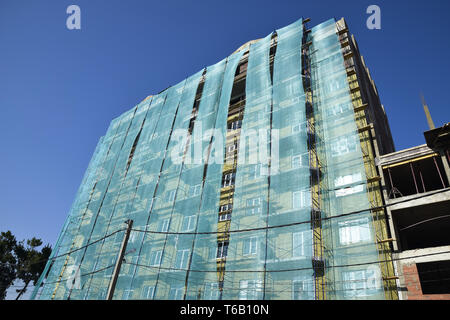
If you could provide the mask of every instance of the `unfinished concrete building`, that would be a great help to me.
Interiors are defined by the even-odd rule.
[[[394,238],[392,243],[399,276],[398,286],[401,299],[450,299],[450,184],[449,154],[450,140],[450,126],[447,124],[437,129],[430,125],[431,130],[424,133],[426,144],[380,156],[379,167],[383,174],[384,197],[386,200],[390,231]]]

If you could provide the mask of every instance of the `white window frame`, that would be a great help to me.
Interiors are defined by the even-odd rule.
[[[186,269],[188,263],[190,251],[189,249],[179,249],[181,250],[177,250],[175,260],[175,268],[178,269]],[[179,259],[180,256],[180,261]]]
[[[223,181],[224,179],[223,183],[223,187],[226,187],[234,185],[235,176],[234,173],[229,173],[225,175]]]
[[[162,250],[153,250],[155,251],[151,251],[150,256],[150,260],[149,265],[152,266],[160,266],[161,262],[162,254]]]
[[[230,126],[230,130],[236,130],[241,128],[242,126],[242,120],[235,120],[237,121],[233,121]]]
[[[220,293],[219,288],[219,284],[216,282],[212,282],[214,283],[205,283],[204,288],[203,300],[218,300],[219,298]]]
[[[336,193],[335,192],[336,197],[342,197],[357,193],[363,192],[365,187],[361,184],[357,185],[353,185],[356,183],[364,181],[363,180],[362,174],[359,172],[353,174],[342,176],[337,177],[334,182]]]
[[[328,113],[329,116],[337,116],[345,113],[346,112],[351,110],[350,108],[350,104],[346,103],[342,103],[334,105],[333,106],[329,108],[327,113]]]
[[[357,186],[343,188],[341,189],[336,190],[336,198],[348,196],[353,194],[360,193],[364,191],[364,186],[362,185],[355,185]]]
[[[221,204],[219,211],[220,212],[225,212],[232,209],[232,204],[230,203],[222,205]]]
[[[233,143],[228,145],[227,146],[226,152],[228,153],[231,153],[235,151],[237,149],[237,145],[236,143]]]
[[[239,300],[254,300],[262,298],[260,297],[262,292],[262,280],[255,280],[251,279],[253,280],[240,280],[239,285]]]
[[[184,293],[184,288],[185,287],[182,286],[178,287],[170,288],[169,295],[169,299],[172,300],[182,300]]]
[[[251,215],[260,214],[262,211],[262,201],[261,197],[255,197],[257,198],[253,198],[247,199],[247,204],[248,214]]]
[[[176,189],[175,189],[168,191],[167,200],[169,202],[173,202],[175,199],[176,193]]]
[[[363,181],[362,180],[362,174],[359,172],[348,175],[342,176],[337,177],[334,182],[335,186],[335,188],[337,188],[348,185]]]
[[[372,240],[372,235],[370,227],[368,218],[362,218],[340,222],[338,223],[339,235],[339,243],[343,246],[369,242]]]
[[[254,236],[255,237],[250,237],[243,240],[243,249],[242,247],[243,256],[245,256],[256,255],[258,250],[258,237]],[[246,243],[248,244],[247,246],[248,250],[246,250]]]
[[[187,216],[183,217],[182,226],[182,231],[186,232],[193,231],[195,227],[195,220],[196,216],[194,215],[190,215],[192,216]]]
[[[297,191],[292,192],[292,208],[295,209],[300,209],[311,206],[311,195],[309,191],[307,190],[301,190]]]
[[[223,241],[219,243],[218,244],[216,256],[216,259],[221,259],[226,258],[228,250],[229,243],[225,241]]]
[[[268,176],[268,165],[266,164],[257,164],[254,166],[253,177],[255,179],[261,179],[259,178],[264,177]]]
[[[341,88],[342,83],[335,78],[336,79],[332,79],[327,82],[327,89],[328,93],[332,93],[332,92],[340,90]]]
[[[292,281],[292,300],[309,300],[313,298],[313,293],[312,291],[313,289],[309,287],[311,287],[312,281],[307,279],[296,279]],[[301,291],[296,289],[300,287],[301,287]]]
[[[132,296],[134,292],[134,289],[125,289],[123,292],[122,296],[122,300],[127,300],[130,298],[130,294]]]
[[[354,152],[357,150],[357,143],[356,136],[354,135],[349,135],[347,136],[342,136],[339,138],[334,140],[332,144],[332,157],[341,156],[349,153]]]
[[[310,230],[307,230],[303,231],[292,233],[292,257],[295,258],[299,258],[303,257],[312,256],[312,231]],[[310,250],[307,249],[309,248]]]
[[[226,221],[231,220],[231,213],[226,213],[224,214],[220,214],[219,217],[219,221]]]
[[[360,269],[362,270],[344,271],[342,273],[343,288],[344,290],[344,296],[352,298],[363,297],[369,296],[371,290],[376,290],[376,288],[371,288],[371,283],[376,279],[370,279],[374,275],[369,275],[369,271],[365,269]]]
[[[201,191],[202,184],[196,184],[198,185],[190,186],[189,189],[189,197],[195,197],[200,195]]]
[[[144,287],[141,294],[141,298],[150,300],[154,298],[155,292],[155,286],[144,286]]]
[[[305,167],[309,167],[309,154],[307,153],[303,153],[301,154],[297,154],[292,156],[291,161],[291,167],[292,169],[296,169]],[[307,163],[302,163],[305,161]]]
[[[301,123],[297,123],[291,126],[291,132],[292,134],[296,134],[306,129],[305,128],[304,125],[306,124],[303,122]]]
[[[158,232],[166,232],[168,231],[170,219],[168,218],[161,220],[159,225]]]

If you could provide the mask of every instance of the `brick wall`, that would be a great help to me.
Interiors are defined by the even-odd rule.
[[[420,281],[416,264],[403,264],[402,268],[404,279],[404,283],[407,289],[406,294],[408,300],[450,300],[450,294],[431,294],[423,295],[420,283]]]

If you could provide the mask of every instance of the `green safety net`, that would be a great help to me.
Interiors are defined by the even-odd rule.
[[[277,134],[278,145],[272,145],[272,155],[269,197],[269,212],[268,227],[283,226],[267,230],[267,248],[265,290],[267,299],[286,299],[303,300],[314,299],[313,271],[311,265],[313,252],[312,245],[311,216],[310,173],[308,152],[305,101],[302,74],[302,55],[303,21],[299,21],[277,31],[277,45],[274,64],[273,79],[273,94],[272,135]]]
[[[112,121],[105,136],[100,139],[46,268],[33,293],[33,299],[105,299],[126,227],[125,221],[133,219],[133,225],[114,294],[114,299],[315,299],[319,290],[324,290],[327,299],[382,299],[385,295],[380,280],[377,247],[366,187],[367,179],[340,45],[334,19],[314,27],[305,40],[302,19],[286,27],[279,29],[251,45],[248,51],[242,50],[152,97]],[[312,176],[310,140],[314,139],[321,166],[320,203],[323,254],[315,257],[313,229],[311,225],[312,200],[311,195]],[[241,125],[228,129],[228,112],[239,64],[248,56],[245,84],[245,106]],[[302,70],[303,43],[310,42],[311,82],[313,94],[314,138],[308,124]],[[225,178],[223,174],[231,164],[225,162],[226,137],[231,134],[238,138],[237,164],[231,177]],[[316,288],[313,262],[324,260],[324,288]],[[218,218],[225,202],[233,205],[225,223]],[[229,199],[220,198],[226,188]],[[361,213],[344,215],[356,211]]]
[[[216,300],[220,298],[220,292],[219,288],[220,284],[217,274],[217,269],[216,262],[218,246],[217,234],[218,228],[218,215],[220,203],[220,192],[222,185],[222,177],[225,140],[227,129],[227,123],[228,109],[237,66],[244,52],[240,51],[228,57],[227,64],[224,72],[223,79],[222,88],[218,105],[215,123],[215,130],[211,145],[207,154],[208,160],[208,165],[201,195],[201,203],[197,212],[194,241],[192,246],[193,250],[190,259],[189,270],[187,273],[187,288],[186,299],[195,299]]]
[[[310,35],[311,65],[314,112],[319,120],[316,124],[318,135],[317,149],[322,159],[322,214],[324,218],[322,225],[325,249],[326,293],[329,299],[384,299],[384,292],[378,263],[372,263],[378,261],[377,241],[370,210],[371,205],[368,199],[367,180],[362,152],[341,48],[334,18],[313,28]],[[360,213],[344,215],[361,211]]]
[[[249,53],[245,93],[246,97],[244,116],[240,133],[238,159],[238,166],[236,172],[233,201],[233,206],[230,229],[230,235],[223,288],[223,299],[236,299],[245,293],[247,298],[262,299],[263,295],[262,289],[264,277],[264,258],[266,238],[265,228],[267,224],[268,172],[269,145],[268,134],[269,130],[272,95],[272,89],[269,66],[269,54],[272,34],[251,45]],[[251,202],[257,204],[254,215],[248,205]],[[251,229],[260,229],[251,231],[237,232]],[[253,290],[253,284],[259,288]],[[246,290],[237,290],[245,286]]]
[[[169,197],[172,202],[168,208],[162,208],[152,211],[150,222],[150,229],[155,231],[165,225],[164,229],[169,234],[148,235],[152,252],[149,262],[154,266],[152,271],[154,278],[153,282],[146,282],[147,292],[155,299],[167,299],[176,300],[183,299],[185,295],[185,285],[189,263],[191,256],[203,187],[202,183],[204,168],[203,153],[198,151],[204,149],[209,139],[203,134],[214,127],[224,68],[227,61],[225,60],[207,68],[201,95],[201,100],[197,110],[192,111],[192,103],[190,104],[188,120],[195,119],[192,127],[190,136],[188,140],[182,139],[182,146],[180,155],[184,160],[183,164],[167,163],[167,176],[162,177],[167,184],[164,193],[165,198]],[[172,161],[178,157],[172,155]],[[161,196],[163,196],[163,189],[161,189]],[[163,219],[167,223],[160,223]],[[157,197],[155,203],[159,202]]]

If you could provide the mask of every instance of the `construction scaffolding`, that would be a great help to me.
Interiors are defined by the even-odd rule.
[[[329,299],[396,299],[396,290],[384,213],[379,174],[375,165],[374,130],[364,113],[365,107],[360,96],[357,73],[349,61],[353,55],[337,22],[333,19],[308,30],[306,20],[301,19],[288,26],[277,30],[264,38],[248,43],[228,57],[156,95],[150,96],[134,108],[112,121],[105,136],[101,138],[78,192],[68,218],[44,272],[47,277],[41,279],[33,295],[37,299],[106,299],[125,233],[125,221],[133,220],[133,224],[112,296],[116,299],[248,299],[320,300]]]

